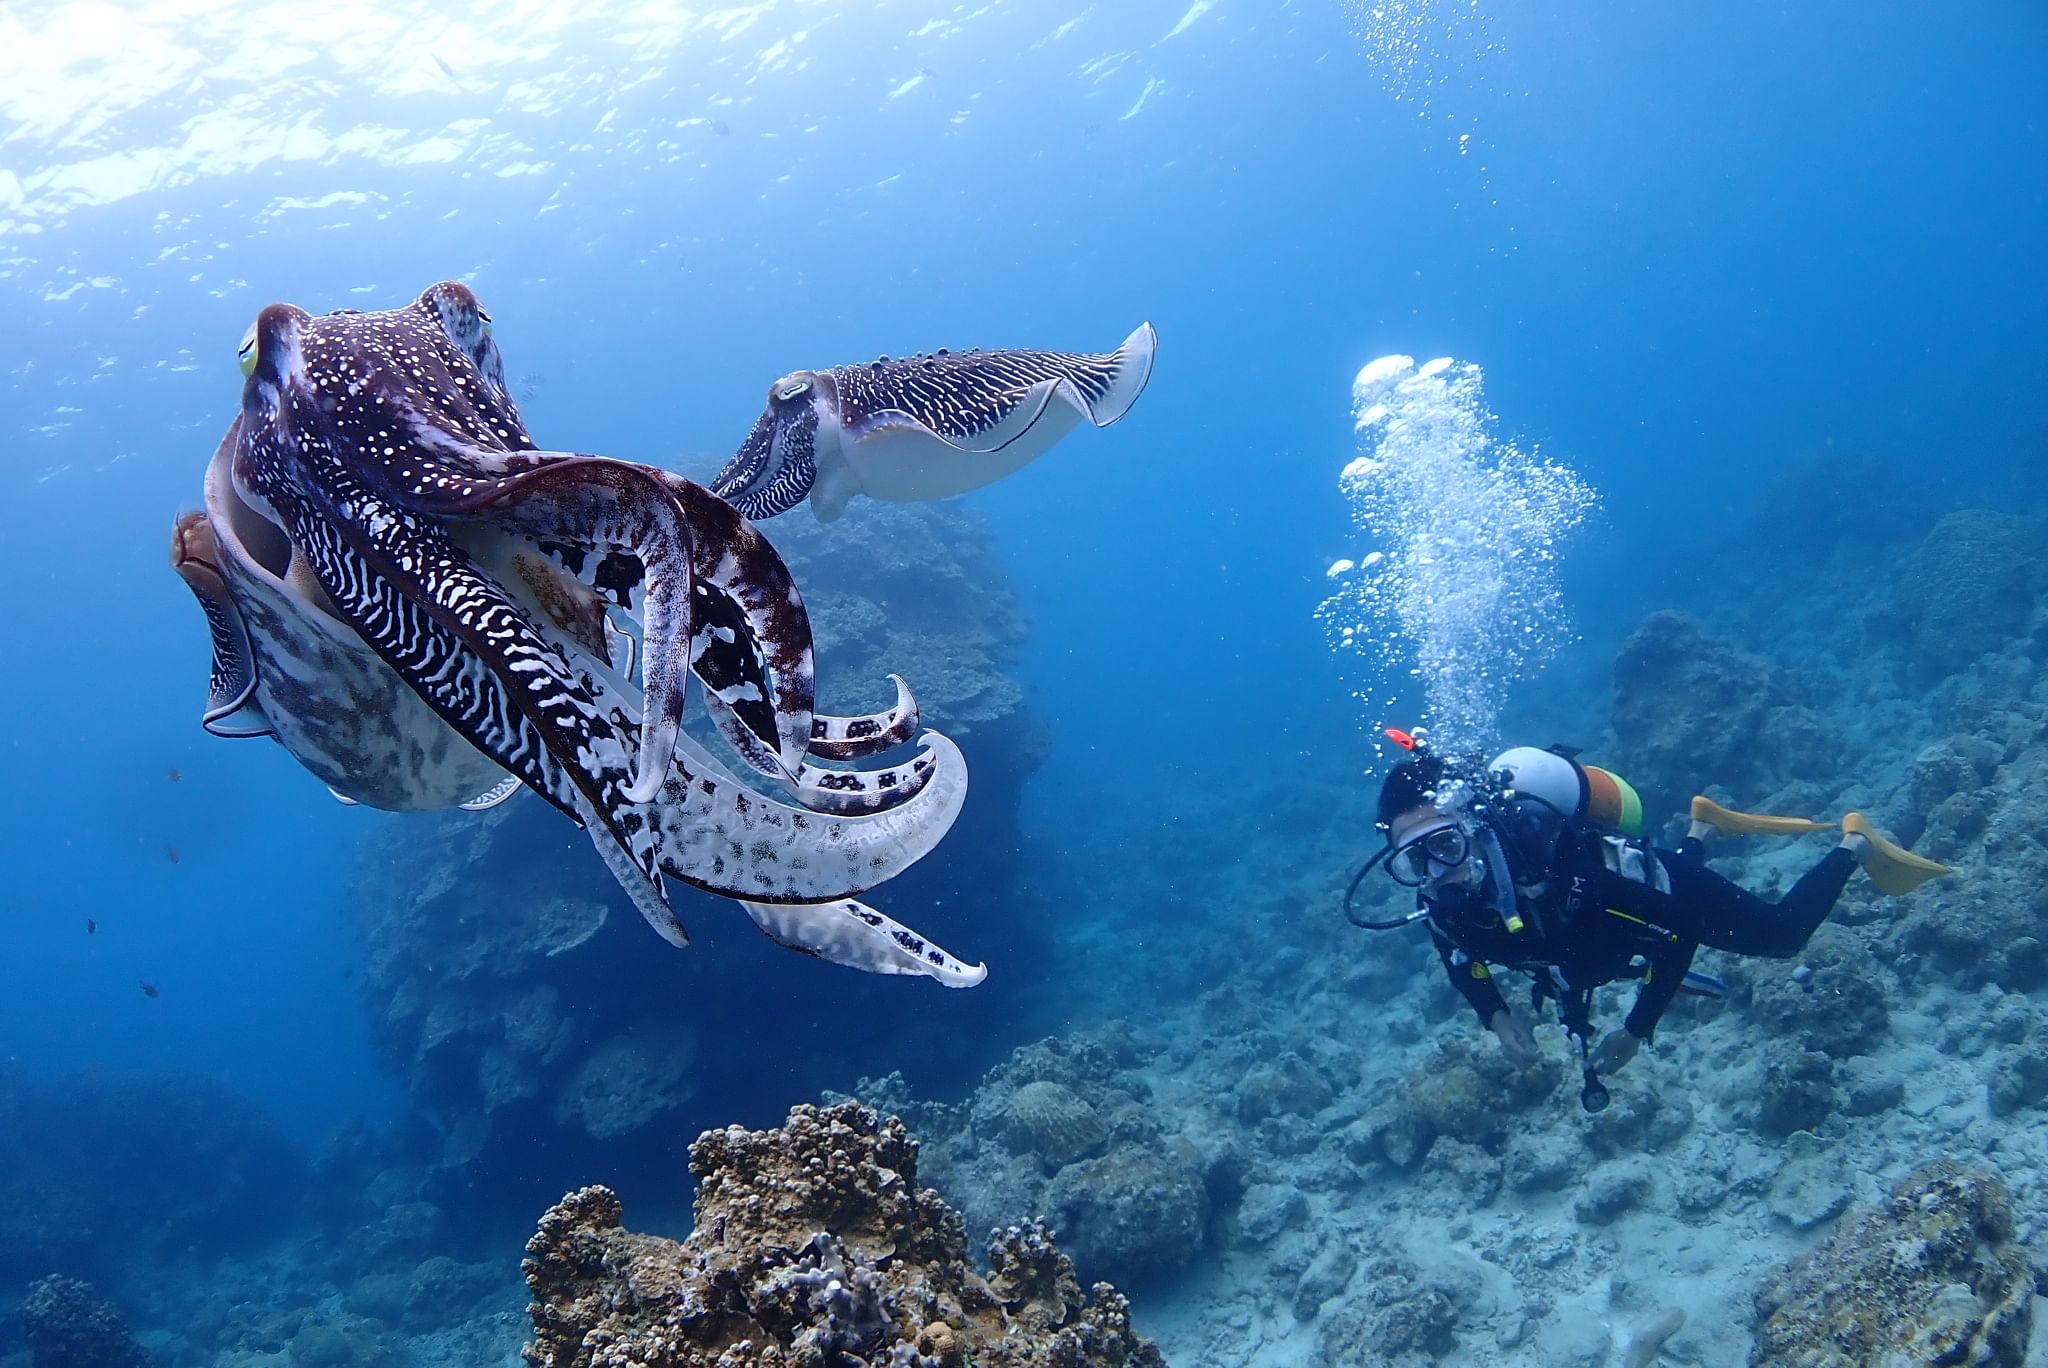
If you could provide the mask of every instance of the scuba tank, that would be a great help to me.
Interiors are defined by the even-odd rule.
[[[1567,827],[1588,826],[1629,838],[1642,835],[1643,809],[1639,794],[1627,780],[1604,768],[1579,762],[1576,751],[1560,746],[1546,749],[1524,746],[1504,751],[1487,764],[1486,772],[1498,795],[1510,808],[1529,800],[1549,810],[1557,825],[1550,838]],[[1566,1034],[1578,1045],[1582,1074],[1581,1105],[1588,1114],[1606,1109],[1611,1097],[1591,1062],[1590,989],[1572,989],[1553,967],[1548,982],[1538,976],[1532,992],[1532,1006],[1540,1013],[1545,996],[1555,998]],[[1519,930],[1519,918],[1509,929]]]
[[[1644,809],[1638,792],[1625,779],[1604,768],[1581,763],[1567,748],[1540,749],[1525,746],[1508,749],[1489,762],[1486,773],[1504,790],[1515,796],[1534,798],[1568,819],[1601,827],[1631,836],[1641,835]]]

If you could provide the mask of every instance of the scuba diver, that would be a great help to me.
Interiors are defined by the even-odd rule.
[[[1886,895],[1901,895],[1952,870],[1889,842],[1858,812],[1841,819],[1841,841],[1773,904],[1705,867],[1705,838],[1712,830],[1727,834],[1794,834],[1835,829],[1832,823],[1732,811],[1703,796],[1692,799],[1688,835],[1672,850],[1641,840],[1642,802],[1628,782],[1562,749],[1510,748],[1484,766],[1461,765],[1429,750],[1424,738],[1389,728],[1389,737],[1413,753],[1382,782],[1375,823],[1386,844],[1355,876],[1345,898],[1346,915],[1365,929],[1388,929],[1425,919],[1449,979],[1516,1065],[1533,1063],[1538,1053],[1529,1020],[1510,1010],[1489,965],[1524,971],[1534,979],[1533,1007],[1554,999],[1565,1030],[1580,1046],[1586,1111],[1602,1110],[1609,1098],[1598,1074],[1621,1068],[1652,1038],[1661,1015],[1681,989],[1718,997],[1726,988],[1689,967],[1700,945],[1738,954],[1785,958],[1799,954],[1860,866]],[[1417,892],[1416,911],[1391,921],[1362,921],[1352,914],[1351,900],[1366,873],[1381,863],[1396,882]],[[1591,1047],[1590,1007],[1594,988],[1628,977],[1642,983],[1624,1022]]]

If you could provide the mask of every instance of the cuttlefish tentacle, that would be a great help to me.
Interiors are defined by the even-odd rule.
[[[817,445],[821,415],[817,403],[818,376],[811,372],[795,372],[771,386],[767,407],[710,489],[751,520],[772,517],[793,507],[807,497],[817,478]]]
[[[472,812],[486,811],[501,805],[525,786],[517,777],[509,775],[498,784],[457,805],[462,810]]]
[[[973,987],[987,978],[986,964],[968,965],[933,942],[861,902],[849,899],[820,904],[772,905],[742,900],[742,905],[765,935],[786,947],[840,964],[882,974],[923,974],[952,989]]]
[[[340,503],[366,515],[364,524],[344,523],[293,490],[273,488],[267,501],[344,620],[458,733],[589,831],[600,853],[652,927],[674,944],[688,944],[657,879],[658,856],[648,823],[624,795],[628,745],[568,672],[558,653],[534,632],[516,606],[434,530],[345,494]]]
[[[894,672],[888,676],[896,687],[897,697],[891,708],[878,713],[845,717],[814,714],[808,750],[811,754],[825,759],[854,759],[880,753],[903,743],[917,732],[921,712],[907,682]]]
[[[898,806],[916,796],[936,773],[929,755],[921,754],[905,764],[872,770],[835,769],[805,763],[788,786],[802,805],[815,811],[847,814],[883,811]]]
[[[807,609],[785,563],[764,536],[725,502],[691,481],[663,473],[672,495],[696,533],[690,667],[705,687],[713,717],[729,744],[760,772],[793,780],[809,743],[815,700],[815,658]]]
[[[1112,353],[1082,354],[1016,349],[928,355],[792,373],[771,386],[767,407],[710,489],[752,519],[783,513],[808,496],[822,522],[835,519],[856,493],[889,500],[931,500],[967,492],[1020,468],[1048,449],[1083,420],[1103,428],[1123,419],[1149,381],[1158,338],[1149,324],[1143,324]]]
[[[500,478],[489,493],[450,501],[445,516],[482,519],[538,541],[543,537],[605,551],[604,563],[622,575],[614,584],[622,608],[636,605],[623,575],[637,575],[645,590],[637,601],[643,634],[642,679],[644,693],[638,773],[626,793],[630,802],[647,803],[657,794],[682,724],[693,649],[692,619],[703,597],[694,591],[697,535],[657,472],[596,457],[553,453],[555,458],[530,470]]]

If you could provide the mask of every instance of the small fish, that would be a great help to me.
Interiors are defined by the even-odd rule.
[[[182,781],[182,776],[181,771],[175,766],[167,768],[166,773],[169,782],[178,783]]]
[[[165,848],[166,857],[173,866],[181,863],[181,855],[175,844],[167,844]]]
[[[710,130],[718,136],[725,137],[730,135],[731,129],[725,121],[717,119],[713,119],[709,121]]]
[[[157,986],[152,983],[145,981],[140,983],[140,991],[148,998],[153,1000],[160,998],[160,992]]]
[[[447,76],[450,81],[459,83],[460,79],[449,64],[437,54],[429,53],[430,58],[441,71]]]
[[[97,923],[95,919],[88,917],[85,921],[85,926],[86,934],[91,935],[95,934],[97,929]]]

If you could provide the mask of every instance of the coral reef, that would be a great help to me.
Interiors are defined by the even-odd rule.
[[[1893,1188],[1887,1205],[1836,1234],[1772,1278],[1756,1295],[1761,1324],[1751,1364],[1801,1363],[1826,1368],[1873,1364],[2018,1365],[2024,1361],[2031,1327],[2034,1272],[2014,1238],[2014,1219],[2005,1185],[1992,1175],[1941,1159],[1910,1174]]]
[[[1039,1080],[1024,1085],[1002,1103],[1006,1141],[1016,1154],[1037,1156],[1053,1170],[1099,1153],[1107,1139],[1107,1132],[1092,1106],[1064,1084],[1049,1080]]]
[[[36,1281],[18,1312],[34,1357],[35,1368],[149,1368],[154,1360],[133,1340],[126,1321],[117,1309],[82,1280],[53,1275]]]
[[[996,1232],[985,1280],[970,1265],[962,1221],[932,1190],[918,1188],[918,1147],[900,1120],[848,1101],[828,1108],[797,1106],[780,1129],[752,1132],[736,1127],[706,1132],[691,1147],[691,1169],[698,1181],[695,1230],[681,1242],[626,1231],[618,1198],[601,1186],[573,1192],[543,1217],[525,1258],[534,1334],[523,1355],[534,1368],[692,1368],[739,1364],[1028,1368],[1141,1368],[1162,1363],[1155,1348],[1132,1333],[1126,1300],[1105,1283],[1084,1299],[1069,1263],[1039,1227],[1015,1226]]]
[[[1838,1058],[1867,1054],[1883,1046],[1889,1030],[1889,1003],[1882,967],[1865,936],[1856,930],[1823,923],[1798,959],[1804,975],[1764,971],[1752,991],[1752,1008],[1771,1036],[1795,1040],[1805,1049]]]

